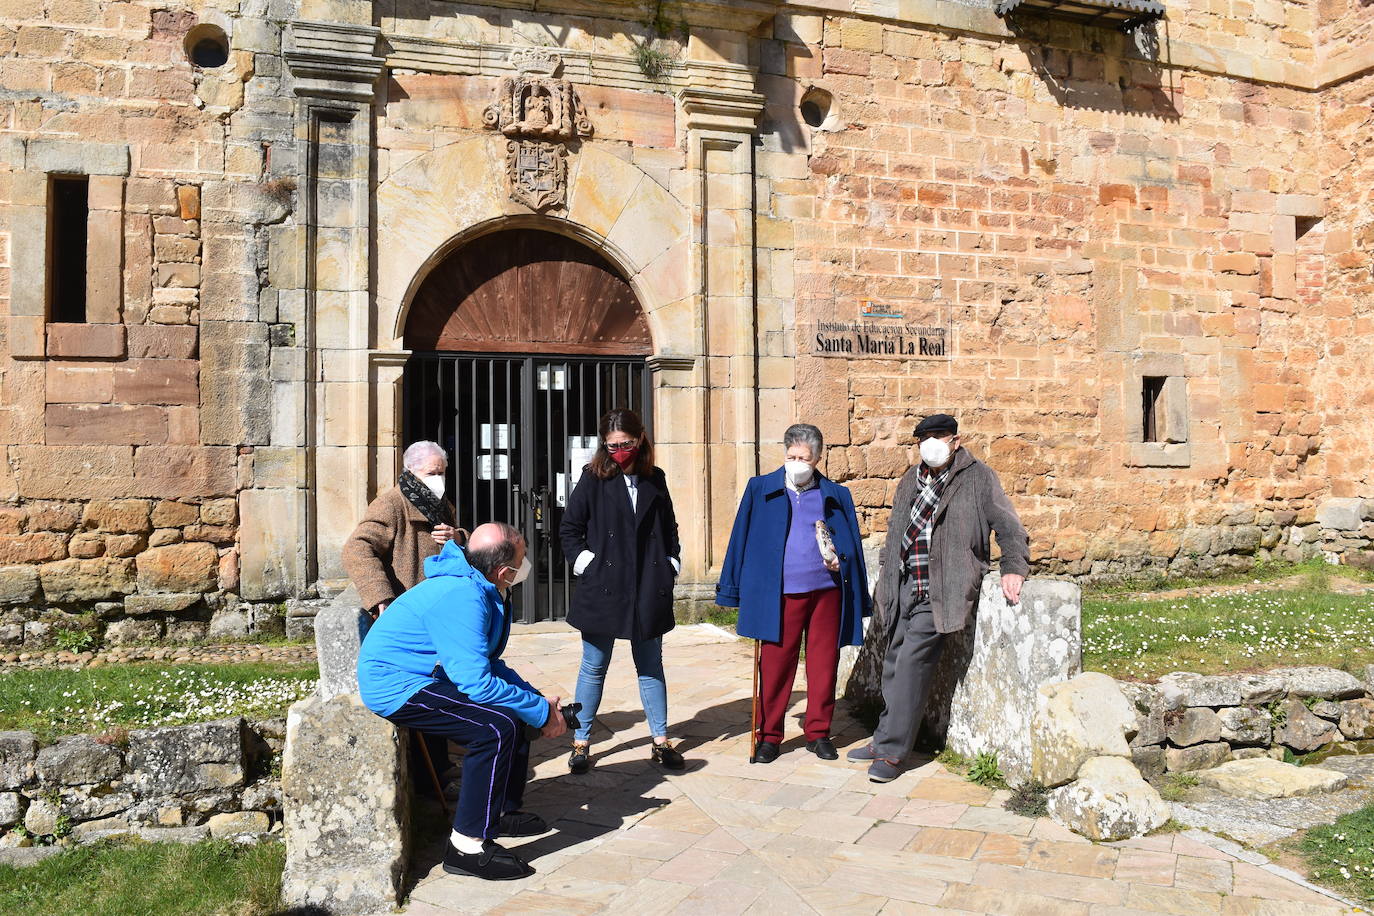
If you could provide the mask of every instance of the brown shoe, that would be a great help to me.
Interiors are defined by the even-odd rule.
[[[652,747],[651,760],[670,770],[681,770],[685,768],[685,758],[666,741],[662,743],[654,743]]]

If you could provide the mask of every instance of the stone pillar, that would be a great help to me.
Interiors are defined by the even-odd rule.
[[[290,472],[267,477],[243,498],[244,541],[260,545],[244,554],[242,591],[247,598],[269,598],[301,594],[318,580],[344,580],[338,557],[342,542],[365,509],[370,460],[370,373],[368,349],[372,334],[370,303],[372,102],[384,59],[375,52],[380,32],[371,24],[370,3],[344,4],[324,22],[298,20],[291,24],[284,55],[294,81],[300,182],[298,220],[272,234],[270,256],[275,287],[295,325],[295,341],[274,341],[271,372],[274,386],[271,463]],[[300,452],[300,461],[291,461],[286,450]]]
[[[1030,578],[1024,584],[1019,605],[1008,605],[1001,591],[1000,574],[992,572],[982,582],[975,624],[947,637],[929,697],[919,746],[949,749],[969,758],[981,752],[996,752],[1003,773],[1014,786],[1030,778],[1030,726],[1039,686],[1069,679],[1081,672],[1081,590],[1072,582]],[[887,649],[889,626],[875,618],[847,683],[846,699],[881,710],[880,683],[882,656]]]
[[[370,623],[351,588],[320,610],[315,622],[320,681],[316,695],[292,705],[288,713],[282,784],[287,855],[283,879],[283,901],[289,906],[315,906],[336,914],[386,912],[399,902],[409,853],[409,819],[406,741],[404,732],[365,708],[358,695],[356,672],[358,652]]]
[[[759,412],[758,383],[759,326],[755,284],[754,241],[754,177],[753,140],[764,99],[754,88],[754,73],[747,65],[748,39],[741,33],[705,29],[694,31],[688,43],[687,86],[678,94],[687,132],[688,166],[698,178],[693,189],[694,232],[693,265],[701,284],[697,302],[699,350],[702,354],[701,451],[696,465],[702,468],[701,504],[692,507],[700,521],[699,543],[684,546],[685,555],[698,557],[702,573],[719,569],[743,484],[759,471]]]

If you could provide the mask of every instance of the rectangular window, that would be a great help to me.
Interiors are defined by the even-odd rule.
[[[87,228],[89,207],[89,182],[87,177],[55,177],[51,179],[49,216],[50,222],[50,244],[48,256],[49,300],[48,307],[49,321],[56,323],[81,323],[86,321]]]
[[[1163,395],[1167,378],[1147,376],[1142,378],[1142,398],[1143,442],[1162,442],[1163,413],[1164,409]]]

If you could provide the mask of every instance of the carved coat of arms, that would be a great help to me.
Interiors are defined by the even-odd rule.
[[[562,62],[556,53],[542,47],[514,51],[510,59],[518,74],[501,80],[497,98],[484,110],[483,121],[487,128],[501,131],[507,138],[507,175],[512,199],[536,211],[565,205],[567,178],[567,142],[592,133],[591,123],[570,82],[556,77]]]

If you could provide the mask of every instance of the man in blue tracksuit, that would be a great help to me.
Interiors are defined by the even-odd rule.
[[[539,728],[543,737],[557,738],[567,730],[557,697],[546,699],[499,658],[510,635],[511,622],[506,590],[524,580],[530,569],[524,539],[516,529],[501,523],[489,523],[474,529],[465,548],[451,540],[438,555],[425,560],[425,579],[392,602],[367,633],[359,653],[358,677],[361,696],[367,708],[397,725],[444,737],[465,747],[460,796],[443,868],[448,872],[498,880],[526,877],[535,871],[520,858],[492,841],[495,836],[534,836],[549,829],[540,816],[519,810],[527,777],[529,743],[524,733],[525,724]]]

